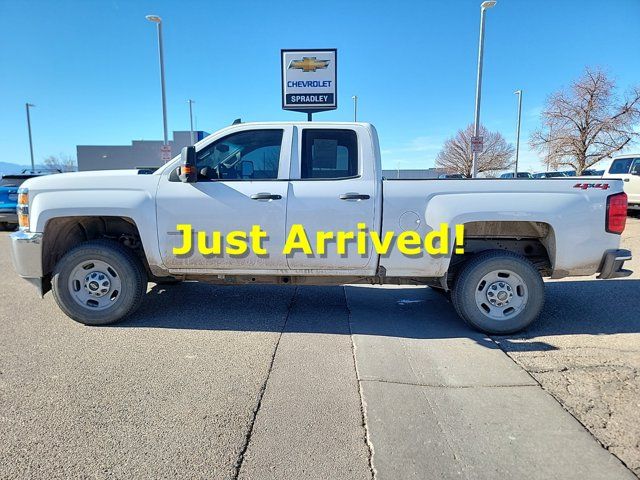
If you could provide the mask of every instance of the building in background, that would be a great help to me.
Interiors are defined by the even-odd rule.
[[[161,158],[161,148],[164,143],[160,140],[133,140],[131,145],[77,145],[77,162],[79,171],[126,169],[141,167],[158,167],[164,164]],[[169,142],[172,157],[178,155],[182,148],[191,144],[190,131],[173,131],[173,140]],[[207,132],[195,130],[194,134],[196,142],[208,136]]]

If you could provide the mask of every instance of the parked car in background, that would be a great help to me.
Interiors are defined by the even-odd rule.
[[[624,182],[624,190],[627,194],[628,198],[628,209],[640,210],[640,154],[631,154],[615,157],[609,169],[604,173],[603,178],[611,178],[622,179]]]
[[[533,174],[533,178],[543,179],[550,178],[565,178],[569,176],[564,173],[565,172],[559,172],[555,171],[557,172],[541,172],[535,173]]]
[[[466,177],[464,175],[460,174],[440,174],[438,177],[438,179],[465,179]]]
[[[605,170],[601,170],[587,169],[588,170],[584,170],[580,176],[589,176],[602,177],[605,172]]]
[[[0,177],[0,230],[14,230],[18,225],[17,208],[18,198],[18,190],[20,185],[28,179],[35,177],[52,173],[59,173],[59,171],[43,170],[23,170],[21,173],[4,175]]]
[[[522,178],[529,179],[534,178],[532,174],[528,172],[518,172],[517,174],[517,178]],[[516,176],[515,172],[508,172],[500,175],[500,178],[507,179],[511,179],[516,178]]]

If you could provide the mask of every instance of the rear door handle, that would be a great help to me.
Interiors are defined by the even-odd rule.
[[[365,200],[370,199],[370,195],[365,194],[351,193],[343,193],[345,194],[340,194],[339,197],[342,200]]]
[[[250,196],[251,199],[256,200],[278,200],[282,199],[282,196],[278,194],[264,193],[258,193]]]

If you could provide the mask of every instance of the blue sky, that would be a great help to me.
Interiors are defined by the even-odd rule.
[[[151,13],[163,16],[169,130],[189,130],[187,98],[194,98],[198,129],[212,132],[239,117],[246,121],[303,119],[303,114],[281,110],[279,59],[280,48],[338,48],[338,110],[315,115],[316,120],[349,121],[352,116],[351,95],[359,96],[359,120],[373,122],[379,130],[385,168],[425,168],[431,166],[444,140],[473,120],[480,1],[248,1],[171,2],[129,1],[24,1],[0,0],[0,161],[27,164],[29,159],[24,102],[35,103],[32,118],[36,162],[49,154],[75,154],[76,144],[127,144],[133,139],[161,139],[162,125],[155,26],[143,18]],[[640,82],[640,64],[638,60],[640,0],[574,0],[548,1],[501,0],[487,15],[482,121],[489,129],[498,130],[510,141],[515,143],[516,89],[524,90],[521,158],[525,168],[540,169],[537,157],[527,146],[529,132],[537,126],[545,97],[580,75],[586,65],[604,67],[623,89]]]

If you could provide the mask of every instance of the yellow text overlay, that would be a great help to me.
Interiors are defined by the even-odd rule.
[[[281,249],[281,253],[288,256],[298,252],[308,255],[324,255],[334,252],[339,255],[348,255],[348,245],[354,244],[356,248],[356,255],[367,256],[369,244],[377,255],[388,255],[395,248],[406,256],[417,256],[425,252],[431,256],[450,254],[451,235],[454,239],[453,251],[458,254],[464,253],[464,225],[455,225],[452,235],[448,224],[442,223],[439,228],[422,235],[415,231],[404,231],[398,234],[393,231],[385,231],[382,235],[375,231],[370,231],[364,223],[358,223],[355,231],[317,231],[310,235],[301,224],[293,224],[289,230],[284,244]],[[224,235],[219,231],[214,231],[209,234],[203,231],[194,231],[191,224],[178,224],[176,228],[182,237],[182,246],[172,248],[175,256],[189,255],[196,251],[205,256],[219,256],[225,254],[232,256],[242,256],[251,252],[259,256],[268,256],[269,253],[264,244],[269,234],[258,225],[253,225],[250,231],[233,230]]]

